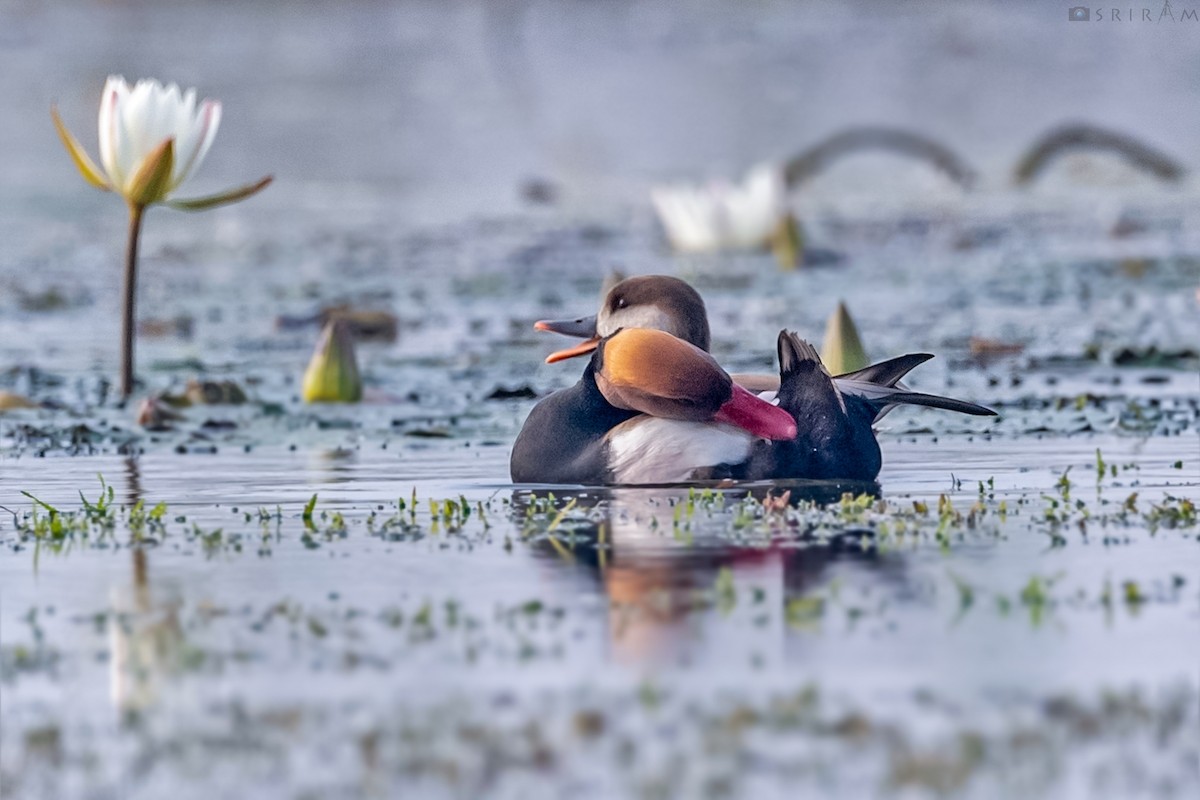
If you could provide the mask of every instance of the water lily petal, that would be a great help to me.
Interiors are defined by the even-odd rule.
[[[52,107],[52,115],[55,126],[76,167],[87,182],[99,189],[106,190],[112,189],[109,183],[80,144],[66,127],[56,109]]]
[[[781,171],[770,165],[764,165],[753,170],[742,184],[729,192],[723,205],[727,213],[727,239],[731,247],[742,248],[760,247],[770,239],[784,211],[785,192]]]
[[[192,174],[201,164],[213,142],[221,119],[221,103],[211,100],[204,100],[195,119],[190,125],[187,137],[187,143],[191,150],[180,150],[181,158],[186,159],[177,171],[173,186],[178,186]]]
[[[709,192],[688,187],[680,186],[660,188],[652,191],[652,201],[672,246],[679,251],[698,252],[720,248],[719,221],[715,202]]]
[[[144,122],[151,99],[150,95],[151,85],[148,81],[143,80],[136,83],[118,106],[117,134],[118,152],[120,159],[120,167],[125,176],[127,188],[133,175],[140,168],[141,164],[152,148]]]
[[[101,100],[98,123],[99,156],[110,181],[113,185],[120,186],[124,183],[125,175],[120,169],[117,144],[117,134],[119,115],[118,109],[124,97],[128,92],[128,87],[123,78],[119,76],[110,76],[106,81]]]
[[[177,84],[170,84],[164,87],[160,84],[154,84],[151,90],[148,111],[149,116],[143,123],[149,142],[156,148],[164,139],[171,138],[175,144],[174,151],[178,155],[178,139],[180,131],[176,121],[178,111],[183,102],[181,90]]]
[[[175,110],[174,124],[176,133],[176,164],[172,182],[174,187],[180,185],[191,172],[197,150],[202,137],[203,120],[196,109],[196,93],[194,89],[189,89],[184,93],[182,102]]]
[[[155,80],[143,79],[132,85],[119,76],[110,76],[105,84],[98,121],[101,159],[107,179],[92,164],[92,175],[84,175],[94,184],[94,176],[135,203],[162,202],[197,169],[214,141],[221,117],[221,104],[210,99],[198,104],[196,89],[183,90],[177,83],[163,84]],[[180,208],[204,208],[240,199],[261,189],[265,182],[193,201],[181,201]],[[158,180],[158,171],[163,161],[163,143],[171,139],[171,169],[164,187]],[[80,161],[83,172],[90,162]]]
[[[192,168],[197,168],[204,159],[215,138],[222,117],[222,105],[217,101],[206,100],[202,105],[203,123],[201,138],[201,142],[198,149],[195,161]]]
[[[199,211],[235,202],[250,197],[268,186],[273,180],[273,176],[266,176],[257,182],[216,194],[188,200],[167,200],[165,204],[176,209],[188,211]]]
[[[732,185],[727,182],[714,182],[701,186],[682,185],[655,188],[651,195],[655,209],[673,247],[681,251],[701,252],[723,249],[755,249],[766,245],[786,208],[786,195],[782,173],[775,165],[767,164],[754,169],[741,185]]]
[[[126,192],[126,198],[133,204],[144,206],[162,201],[166,196],[169,189],[174,160],[173,139],[167,139],[152,153],[146,158],[136,174],[132,178]]]
[[[148,96],[145,114],[140,126],[147,141],[156,144],[167,138],[174,138],[176,131],[174,125],[174,112],[178,104],[179,91],[176,85],[172,84],[165,87],[159,86],[152,86]]]
[[[139,170],[148,152],[141,143],[141,130],[137,114],[144,105],[146,93],[138,95],[136,85],[117,104],[114,123],[114,136],[117,170],[121,177],[120,190],[127,193],[134,176]],[[134,98],[138,98],[136,107]]]

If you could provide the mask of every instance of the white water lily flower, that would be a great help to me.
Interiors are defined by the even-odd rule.
[[[112,186],[123,195],[129,192],[134,178],[146,161],[166,139],[174,139],[174,163],[166,189],[168,194],[179,186],[203,160],[215,137],[221,117],[221,104],[206,98],[197,109],[195,88],[182,93],[175,83],[164,86],[156,81],[141,80],[131,88],[122,77],[109,77],[104,88],[99,115],[99,136],[100,158]]]
[[[654,188],[651,194],[653,204],[670,242],[676,250],[687,252],[704,252],[728,249],[755,249],[767,246],[786,211],[786,193],[782,171],[775,165],[760,165],[751,171],[741,185],[713,182],[705,186],[678,185]]]
[[[269,179],[212,196],[195,200],[171,200],[171,196],[201,164],[214,140],[221,119],[221,104],[208,98],[197,104],[195,88],[183,91],[175,84],[164,85],[156,80],[140,80],[132,87],[120,76],[110,76],[106,82],[101,100],[98,129],[101,171],[63,124],[56,111],[52,113],[59,133],[79,170],[87,181],[98,188],[117,192],[132,205],[144,207],[156,203],[164,203],[187,210],[197,210],[239,200],[265,187]]]
[[[195,89],[182,92],[176,84],[165,86],[158,81],[142,80],[131,88],[122,77],[112,76],[105,83],[99,115],[100,170],[65,125],[55,108],[51,112],[55,127],[77,169],[88,183],[102,190],[113,191],[125,199],[129,212],[129,229],[125,263],[124,298],[121,334],[122,348],[121,397],[128,400],[134,389],[134,354],[136,287],[139,237],[146,207],[160,203],[183,210],[196,211],[242,200],[262,190],[272,181],[270,175],[252,184],[204,197],[182,200],[171,197],[203,161],[215,137],[221,117],[221,104],[207,99],[197,105]]]

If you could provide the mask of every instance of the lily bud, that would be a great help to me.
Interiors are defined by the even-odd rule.
[[[869,365],[869,360],[861,341],[858,331],[843,302],[839,302],[836,311],[829,317],[821,350],[821,358],[829,373],[836,376],[862,369]]]
[[[785,271],[792,271],[804,266],[804,244],[803,229],[792,213],[787,212],[780,219],[770,241],[772,251],[781,269]]]
[[[362,396],[362,384],[357,364],[352,335],[348,324],[345,320],[333,319],[326,325],[303,377],[302,398],[306,403],[329,402],[358,402]]]

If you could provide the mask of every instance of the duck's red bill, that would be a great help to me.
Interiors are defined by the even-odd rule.
[[[588,354],[596,349],[600,341],[600,337],[593,337],[573,347],[557,351],[551,354],[545,359],[545,363],[550,364],[576,357]]]
[[[761,438],[784,441],[793,439],[797,434],[797,425],[791,414],[764,400],[738,385],[734,384],[732,397],[718,411],[714,418],[715,421],[733,425]]]

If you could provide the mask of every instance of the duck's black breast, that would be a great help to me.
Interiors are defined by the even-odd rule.
[[[580,381],[573,386],[553,393],[537,404],[530,413],[515,442],[510,461],[511,479],[518,483],[602,484],[607,482],[608,474],[605,434],[618,424],[636,416],[636,412],[616,408],[606,401],[595,383],[593,368],[590,364]]]

